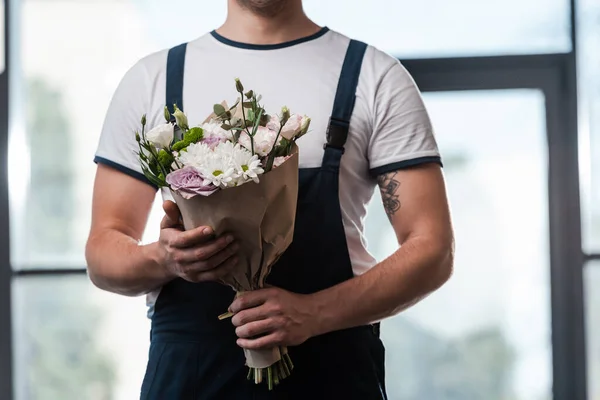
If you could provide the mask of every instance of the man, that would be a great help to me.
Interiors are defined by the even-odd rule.
[[[401,64],[386,54],[313,23],[303,12],[301,0],[229,0],[227,20],[220,28],[185,45],[153,54],[138,62],[121,81],[108,111],[95,161],[98,165],[94,193],[92,226],[86,252],[91,280],[101,289],[129,296],[148,295],[152,320],[150,357],[141,395],[142,399],[385,399],[383,351],[376,322],[399,313],[441,286],[451,275],[453,259],[453,237],[440,160],[430,121],[416,86]],[[147,114],[149,128],[161,122],[163,106],[177,102],[189,116],[191,125],[200,123],[215,102],[235,96],[233,78],[262,94],[267,110],[283,105],[312,118],[311,131],[300,140],[300,185],[294,242],[274,268],[267,288],[235,298],[232,290],[215,282],[235,265],[238,245],[232,236],[214,237],[209,226],[183,232],[175,204],[167,200],[158,243],[139,245],[156,189],[144,179],[134,153],[136,148],[134,134],[142,114]],[[247,381],[242,349],[261,349],[280,345],[288,346],[295,366],[293,373],[272,391]],[[389,258],[377,264],[365,247],[363,221],[376,184],[401,247]],[[216,317],[228,308],[235,316],[229,321],[218,321]]]

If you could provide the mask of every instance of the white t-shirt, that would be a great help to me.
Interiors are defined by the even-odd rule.
[[[303,39],[277,45],[251,45],[230,41],[212,31],[188,43],[184,78],[183,107],[191,126],[198,125],[212,112],[213,104],[226,100],[230,105],[237,97],[234,79],[239,77],[247,90],[252,89],[262,95],[262,102],[268,112],[277,113],[284,104],[294,113],[310,116],[312,120],[309,133],[298,141],[300,168],[320,167],[323,156],[327,125],[332,109],[340,72],[350,38],[324,27],[319,33]],[[363,273],[377,263],[365,246],[363,221],[376,185],[376,175],[427,162],[441,162],[430,121],[419,91],[411,77],[398,60],[369,45],[366,51],[357,90],[357,96],[348,138],[341,164],[339,198],[350,257],[355,275]],[[138,149],[134,134],[139,129],[141,116],[147,113],[148,129],[164,122],[163,111],[165,105],[167,49],[143,58],[128,71],[117,88],[107,113],[96,155],[96,162],[105,163],[133,176],[143,178],[139,162],[135,153]]]

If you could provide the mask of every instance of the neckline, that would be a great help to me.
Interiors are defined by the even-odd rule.
[[[273,50],[285,48],[293,46],[317,39],[329,32],[329,27],[322,27],[319,31],[311,35],[290,41],[276,44],[253,44],[235,41],[227,38],[221,35],[214,30],[210,32],[213,38],[226,45],[243,49],[254,50]]]

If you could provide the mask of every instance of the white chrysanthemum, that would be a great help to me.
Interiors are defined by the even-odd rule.
[[[199,142],[200,143],[194,143],[189,145],[186,150],[180,152],[178,158],[179,162],[186,166],[191,166],[196,168],[202,170],[206,162],[210,155],[212,155],[212,150],[208,146],[203,143]]]
[[[208,156],[200,169],[201,173],[209,182],[218,187],[225,188],[235,186],[237,182],[238,175],[232,162],[232,158],[234,147],[233,143],[229,142],[224,142],[216,146],[213,151],[209,151]]]
[[[233,150],[232,157],[232,162],[238,176],[238,184],[242,184],[250,181],[251,180],[257,183],[259,182],[258,175],[263,174],[264,171],[261,165],[261,161],[259,160],[258,155],[252,155],[250,151],[247,150],[239,145],[236,145]]]
[[[216,154],[211,154],[207,159],[200,171],[202,175],[206,179],[207,183],[212,183],[215,187],[225,188],[235,186],[237,177],[235,170],[226,159],[223,158]]]

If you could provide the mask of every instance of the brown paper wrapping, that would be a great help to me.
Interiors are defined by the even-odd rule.
[[[249,291],[264,287],[265,280],[271,268],[292,242],[294,229],[298,191],[298,149],[294,144],[291,157],[280,166],[265,174],[259,176],[260,183],[249,182],[237,187],[220,190],[208,196],[199,195],[186,200],[176,192],[172,192],[173,197],[181,212],[185,229],[189,230],[201,226],[210,226],[218,236],[227,233],[232,234],[240,245],[238,265],[231,274],[222,279],[222,283],[231,287],[237,292]],[[279,349],[261,351],[246,351],[247,366],[257,368],[265,368],[282,359]]]
[[[252,368],[266,368],[272,365],[281,360],[282,355],[279,348],[277,346],[276,348],[261,350],[250,350],[244,349],[244,353],[246,358],[246,365]]]

